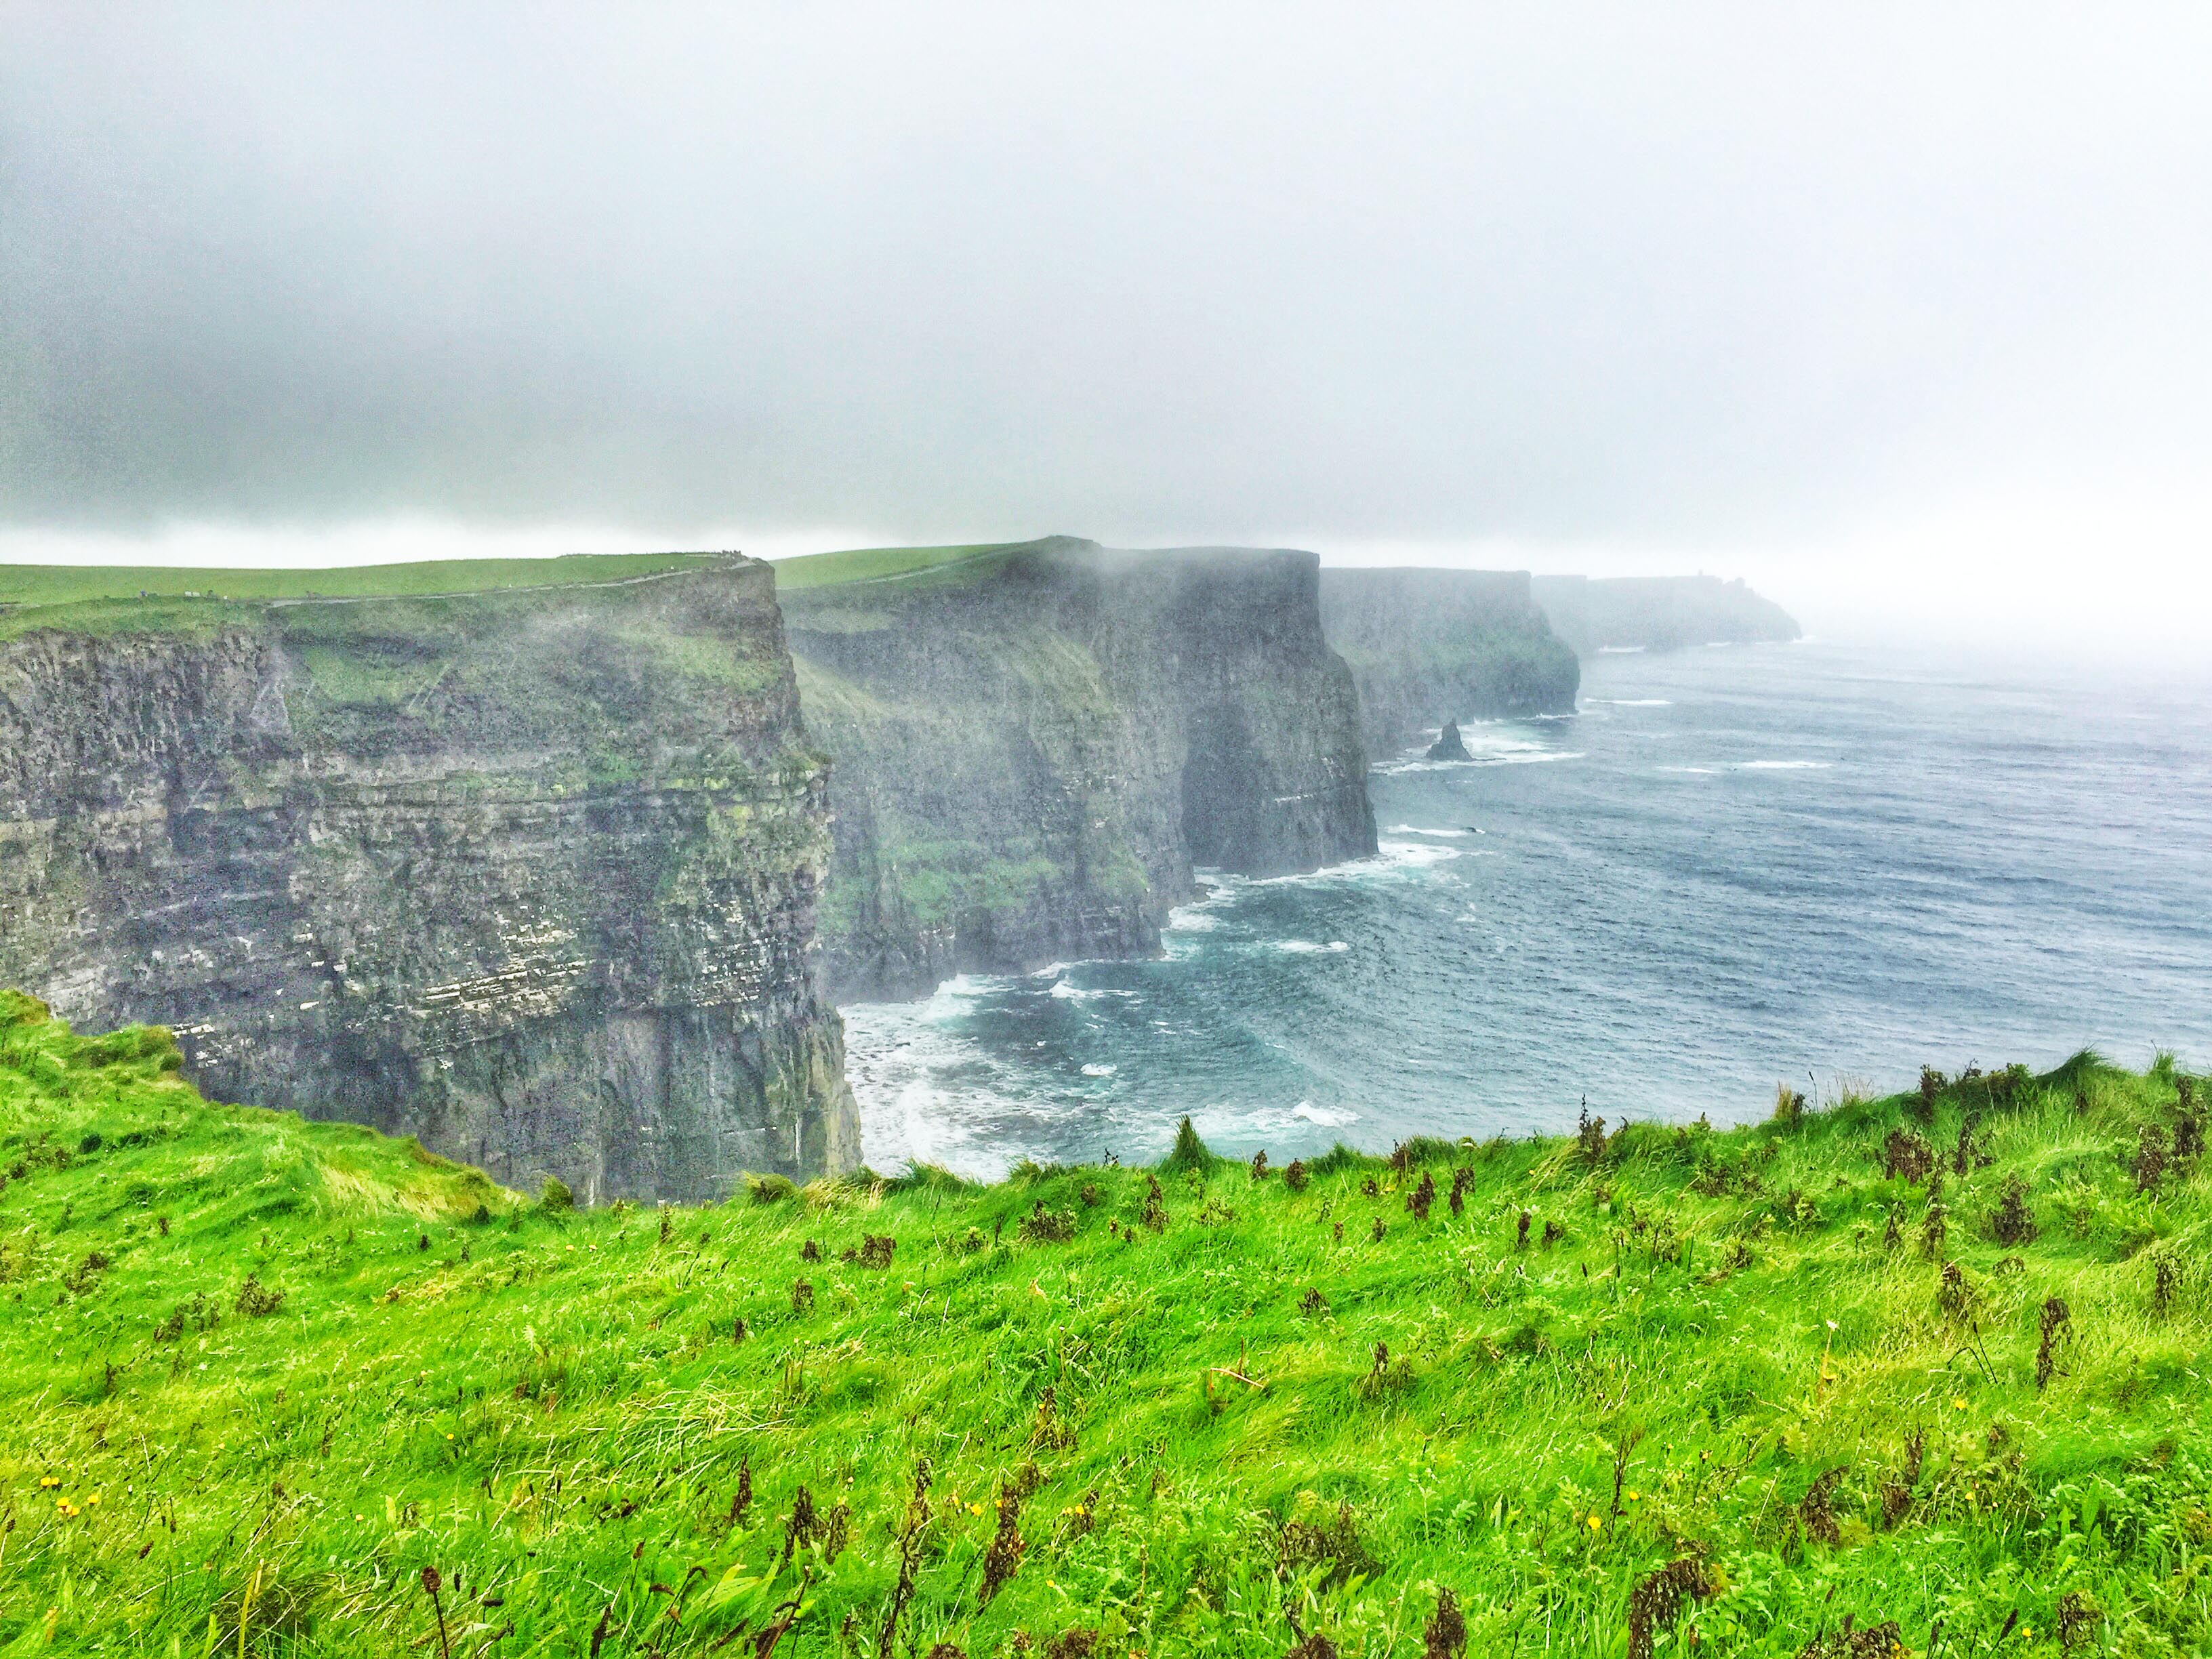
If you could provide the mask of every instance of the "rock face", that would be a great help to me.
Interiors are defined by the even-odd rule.
[[[1322,614],[1326,637],[1351,668],[1358,688],[1364,741],[1371,757],[1393,755],[1449,720],[1524,717],[1573,713],[1581,672],[1574,652],[1555,635],[1534,601],[1528,573],[1413,568],[1330,568],[1321,572]]]
[[[769,566],[736,559],[695,572],[616,583],[439,598],[150,606],[33,627],[21,612],[0,637],[0,981],[33,992],[65,1018],[103,1029],[132,1020],[171,1025],[208,1093],[401,1132],[520,1186],[556,1175],[582,1198],[717,1196],[741,1169],[807,1176],[858,1162],[858,1119],[842,1075],[842,1027],[817,986],[814,912],[829,854],[827,765],[805,744]]]
[[[1437,741],[1431,745],[1426,753],[1426,759],[1441,762],[1471,762],[1473,758],[1466,748],[1456,720],[1447,720]]]
[[[1713,643],[1784,642],[1800,638],[1802,630],[1789,614],[1738,580],[1726,582],[1715,576],[1594,579],[1571,575],[1535,578],[1534,594],[1556,630],[1578,652],[1635,648],[1664,651]]]
[[[992,551],[951,567],[787,593],[785,609],[810,734],[833,756],[836,850],[823,925],[831,988],[841,1000],[915,995],[961,971],[1022,971],[1060,959],[1154,953],[1169,908],[1193,896],[1195,867],[1263,876],[1302,872],[1375,851],[1352,680],[1321,633],[1314,555],[1286,551],[1191,549],[1136,554],[1056,538]]]

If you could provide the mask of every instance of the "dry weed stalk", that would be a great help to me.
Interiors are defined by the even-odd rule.
[[[897,1533],[899,1571],[878,1642],[878,1659],[892,1659],[899,1623],[912,1598],[921,1563],[925,1532],[932,1516],[927,1493],[933,1476],[927,1457],[917,1460],[914,1486]],[[932,1650],[934,1656],[948,1645],[941,1644]]]
[[[1423,1659],[1459,1659],[1466,1649],[1468,1638],[1464,1617],[1450,1589],[1439,1587],[1435,1611],[1425,1626]]]
[[[1012,1485],[1003,1483],[997,1504],[997,1526],[983,1561],[981,1604],[987,1605],[1018,1570],[1026,1546],[1018,1528],[1021,1499]]]
[[[2057,1342],[2071,1334],[2070,1310],[2063,1299],[2052,1296],[2043,1304],[2039,1317],[2040,1342],[2036,1358],[2036,1386],[2039,1393],[2044,1391],[2055,1371],[2055,1353]]]

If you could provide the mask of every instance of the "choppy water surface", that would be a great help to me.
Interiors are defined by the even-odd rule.
[[[1430,765],[1414,750],[1374,768],[1381,856],[1306,877],[1256,883],[1231,878],[1175,917],[1164,961],[1073,964],[1030,977],[955,981],[925,1003],[848,1008],[848,1047],[872,1165],[926,1158],[987,1174],[1018,1159],[1153,1158],[1187,1111],[1217,1148],[1287,1158],[1342,1139],[1378,1149],[1410,1133],[1486,1135],[1570,1125],[1583,1097],[1607,1117],[1735,1120],[1768,1110],[1778,1079],[1830,1092],[1842,1076],[1902,1088],[1923,1064],[2051,1063],[2086,1043],[2137,1064],[2164,1046],[2200,1066],[2212,1060],[2212,704],[2203,680],[1929,666],[1898,656],[1814,644],[1602,656],[1588,665],[1577,717],[1466,727],[1475,764]]]

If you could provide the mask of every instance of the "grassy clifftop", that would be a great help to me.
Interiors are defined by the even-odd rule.
[[[1159,1169],[1028,1170],[985,1188],[931,1173],[756,1192],[706,1209],[567,1211],[368,1132],[201,1102],[157,1031],[78,1039],[20,998],[0,1008],[0,1380],[12,1431],[0,1443],[0,1641],[10,1651],[339,1654],[978,1654],[1893,1653],[2009,1653],[2202,1651],[2211,1638],[2212,1428],[2203,1415],[2207,1213],[2198,1111],[2170,1068],[2130,1076],[2084,1059],[2045,1079],[2008,1073],[1729,1132],[1645,1127],[1539,1142],[1410,1145],[1393,1161],[1340,1152],[1291,1174],[1214,1163],[1193,1139]]]
[[[240,569],[165,567],[0,565],[0,639],[15,637],[33,628],[59,626],[82,632],[150,631],[204,627],[229,617],[240,607],[285,600],[417,598],[521,589],[619,583],[678,571],[710,568],[728,562],[732,556],[708,552],[629,555],[580,555],[536,559],[444,560],[333,568]]]
[[[795,592],[853,583],[908,577],[982,560],[985,556],[1006,550],[1022,544],[981,544],[921,547],[860,549],[789,557],[775,561],[779,592]]]

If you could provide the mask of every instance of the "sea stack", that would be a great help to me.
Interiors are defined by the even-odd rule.
[[[1447,720],[1438,739],[1427,751],[1427,758],[1431,761],[1471,762],[1473,757],[1464,746],[1456,720]]]

